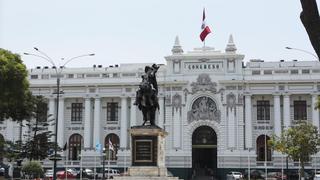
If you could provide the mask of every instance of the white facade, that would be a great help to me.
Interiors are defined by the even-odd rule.
[[[319,111],[313,108],[319,94],[320,86],[320,63],[315,61],[304,61],[264,62],[260,60],[252,60],[243,66],[244,55],[237,53],[235,45],[231,36],[224,52],[207,47],[197,48],[189,52],[183,52],[177,37],[172,51],[172,55],[166,56],[166,65],[161,65],[157,75],[159,87],[159,98],[160,110],[157,114],[157,124],[169,133],[166,139],[166,165],[170,168],[192,168],[192,134],[198,127],[205,126],[211,127],[217,135],[217,168],[248,168],[248,159],[252,168],[264,168],[263,162],[258,161],[257,138],[261,135],[273,136],[272,134],[280,135],[282,130],[294,124],[294,100],[306,101],[306,119],[319,128]],[[111,164],[115,167],[121,167],[130,165],[130,138],[127,130],[132,126],[142,124],[142,114],[134,104],[135,92],[141,80],[141,75],[146,64],[122,64],[114,67],[66,68],[62,70],[61,88],[64,93],[59,100],[58,144],[62,147],[68,142],[71,135],[77,133],[83,137],[82,153],[85,157],[82,162],[91,165],[90,157],[100,154],[94,152],[95,144],[99,143],[103,144],[107,135],[112,133],[117,135],[120,140],[120,148],[125,150],[118,150],[118,160]],[[48,100],[49,114],[55,114],[55,98],[56,80],[55,71],[51,68],[30,69],[30,77],[31,89],[34,95],[44,95]],[[19,137],[18,128],[14,123],[7,121],[0,125],[0,132],[6,139],[15,140]],[[257,119],[257,104],[259,100],[267,101],[270,105],[269,118],[263,121]],[[71,121],[71,110],[72,103],[83,103],[82,120],[76,123]],[[107,106],[108,102],[117,102],[119,106],[117,112],[118,120],[114,122],[107,122]],[[273,152],[272,157],[268,164],[268,168],[281,168],[281,154]],[[69,161],[68,165],[77,166],[79,161]],[[320,164],[311,163],[306,166],[310,168]],[[294,163],[289,161],[290,168],[295,168]],[[68,150],[63,154],[68,157]]]

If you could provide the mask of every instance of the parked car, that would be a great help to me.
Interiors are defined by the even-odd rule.
[[[86,168],[87,169],[83,169],[82,172],[82,178],[93,179],[94,179],[94,171],[90,169]],[[80,178],[80,170],[78,174],[77,173],[77,178]],[[96,176],[97,178],[97,174],[96,172]]]
[[[53,170],[52,169],[48,169],[48,171],[47,169],[44,175],[45,180],[49,180],[53,179]]]
[[[74,168],[68,168],[67,171],[71,173],[75,176],[79,176],[77,175],[81,172],[79,171]]]
[[[113,179],[114,176],[120,176],[120,174],[119,170],[113,169],[108,169],[106,168],[104,172],[105,174],[105,178],[112,179]],[[99,173],[98,174],[98,178],[102,178],[103,176],[103,172]]]
[[[2,163],[0,163],[0,176],[5,176],[6,174],[6,170],[8,170],[8,166]]]
[[[251,170],[250,171],[250,177],[254,179],[265,179],[265,172],[261,170],[253,169]],[[244,178],[245,176],[248,180],[248,171],[246,170],[244,174]]]
[[[228,173],[226,177],[228,177],[225,179],[230,180],[242,180],[243,178],[243,176],[241,172],[238,172],[232,171]]]
[[[298,170],[296,171],[292,171],[287,174],[289,180],[290,179],[294,179],[292,178],[297,179],[299,178],[299,171]],[[304,172],[304,176],[305,180],[312,180],[312,175],[309,173],[305,171]]]
[[[0,176],[4,176],[5,174],[5,168],[4,167],[0,167]]]
[[[63,179],[67,178],[70,179],[76,179],[76,175],[75,177],[71,172],[65,171],[58,171],[56,175],[58,177],[56,178]]]
[[[314,180],[320,180],[320,171],[316,171],[314,175]]]
[[[287,180],[287,177],[284,173],[282,177],[282,172],[268,172],[267,176],[268,178],[272,178],[278,180],[283,180],[281,179]]]

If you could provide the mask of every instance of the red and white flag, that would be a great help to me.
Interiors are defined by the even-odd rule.
[[[205,18],[205,9],[203,9],[203,16],[201,29],[202,31],[200,35],[201,42],[202,41],[204,41],[206,37],[210,32],[211,34],[211,31],[209,27],[209,26],[206,25]]]
[[[109,150],[115,151],[114,150],[114,148],[112,143],[110,139],[109,140],[108,142],[109,146]]]

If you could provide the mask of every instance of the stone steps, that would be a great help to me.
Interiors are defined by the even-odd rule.
[[[118,176],[113,178],[115,179],[113,180],[179,180],[179,178],[177,177],[173,177],[157,176]]]

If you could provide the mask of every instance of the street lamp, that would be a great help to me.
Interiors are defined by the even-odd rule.
[[[123,152],[124,158],[124,167],[123,174],[126,174],[126,156],[125,151],[127,150],[129,150],[125,147],[119,149]]]
[[[315,54],[305,50],[291,47],[284,47],[289,50],[294,50],[306,53],[314,57],[319,61],[320,61],[319,56],[318,58]]]
[[[59,97],[61,93],[60,90],[60,78],[62,71],[66,64],[75,59],[88,56],[93,56],[96,54],[86,54],[78,56],[73,57],[67,60],[66,61],[61,67],[60,65],[60,70],[57,69],[58,67],[50,57],[45,53],[41,51],[36,47],[34,47],[34,51],[35,50],[41,54],[41,55],[29,53],[23,53],[26,55],[34,56],[45,60],[55,67],[54,69],[55,69],[56,74],[57,90],[56,94],[57,94],[56,112],[55,133],[55,141],[54,156],[51,160],[55,161],[54,162],[53,173],[53,180],[57,180],[56,179],[57,161],[61,159],[59,158],[57,158],[57,140],[58,128],[59,102]]]

